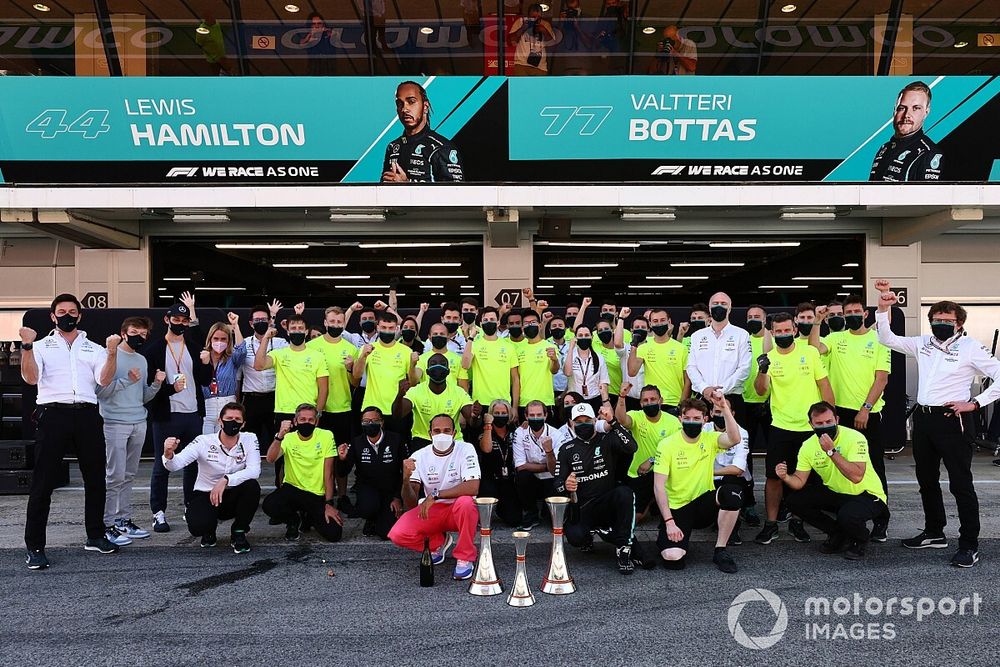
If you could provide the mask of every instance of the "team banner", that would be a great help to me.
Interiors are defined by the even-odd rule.
[[[7,184],[307,184],[401,182],[655,182],[1000,182],[1000,77],[710,77],[640,76],[520,78],[492,77],[419,77],[410,81],[392,77],[164,78],[0,77],[0,180]]]

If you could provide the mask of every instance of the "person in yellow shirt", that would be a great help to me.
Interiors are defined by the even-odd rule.
[[[795,343],[796,324],[789,313],[778,313],[772,317],[772,332],[775,348],[757,358],[758,369],[754,380],[756,393],[763,395],[770,391],[772,423],[768,436],[766,464],[765,500],[767,519],[762,529],[755,539],[758,544],[769,544],[778,536],[777,518],[784,487],[774,471],[780,461],[795,461],[802,443],[814,434],[807,418],[808,406],[822,400],[835,404],[827,372],[816,349],[810,346],[797,347]],[[798,542],[809,542],[810,538],[800,519],[792,517],[788,528]]]
[[[520,387],[519,402],[522,409],[533,401],[539,401],[546,406],[547,413],[551,414],[554,410],[555,403],[553,377],[559,369],[559,362],[556,347],[544,339],[539,316],[535,311],[524,310],[522,314],[523,329],[526,341],[517,348],[518,370]]]
[[[434,353],[428,361],[428,382],[415,385],[399,396],[393,405],[394,416],[398,422],[413,413],[413,426],[409,449],[410,454],[431,443],[429,428],[430,422],[435,416],[442,414],[448,415],[457,425],[459,414],[465,419],[466,425],[478,420],[481,409],[478,403],[474,404],[467,392],[460,387],[447,381],[451,371],[447,359],[444,354]]]
[[[657,386],[663,399],[665,411],[676,416],[679,412],[677,407],[681,400],[690,396],[690,381],[686,372],[688,352],[684,345],[670,337],[671,327],[670,317],[665,309],[657,308],[651,311],[649,317],[650,329],[653,335],[652,340],[647,339],[643,345],[631,346],[627,364],[628,375],[635,377],[644,369],[646,383]]]
[[[362,347],[357,361],[353,366],[354,381],[358,383],[367,372],[367,380],[362,401],[364,407],[376,406],[386,415],[390,414],[404,380],[409,380],[410,384],[416,384],[415,367],[420,355],[397,341],[398,322],[394,315],[383,312],[378,315],[377,320],[378,341],[373,345],[368,343]],[[406,442],[410,434],[400,419],[386,419],[385,429],[402,436]]]
[[[514,408],[510,420],[516,424],[520,395],[520,381],[518,369],[518,356],[516,346],[507,338],[502,338],[498,335],[499,313],[496,308],[487,307],[482,310],[480,325],[481,332],[463,353],[462,366],[469,372],[472,379],[472,398],[482,405],[490,405],[497,397],[509,401]]]
[[[867,528],[867,521],[888,523],[889,514],[886,495],[881,482],[869,462],[868,442],[862,433],[840,425],[834,406],[822,400],[809,407],[807,415],[815,433],[800,448],[793,474],[789,474],[788,463],[783,461],[776,465],[776,476],[793,491],[787,500],[790,510],[829,536],[820,549],[825,553],[843,553],[848,560],[859,560],[864,557],[870,534]],[[818,476],[823,485],[806,483],[812,471]]]
[[[795,344],[797,348],[809,344],[809,337],[814,327],[819,328],[816,324],[816,306],[811,302],[801,302],[796,308],[795,322],[796,332]]]
[[[283,485],[267,496],[262,505],[263,512],[277,522],[286,524],[286,539],[298,540],[303,515],[307,518],[320,536],[330,542],[341,540],[343,520],[334,505],[333,459],[338,455],[331,432],[317,427],[319,415],[316,407],[310,403],[297,406],[292,420],[283,421],[266,454],[267,462],[274,463],[280,459],[285,459],[285,479]]]
[[[713,397],[715,406],[722,410],[726,426],[725,433],[704,429],[710,415],[708,406],[699,399],[687,399],[680,404],[681,430],[659,442],[653,468],[654,493],[662,519],[656,543],[666,566],[674,570],[684,569],[691,530],[719,525],[713,561],[724,573],[735,573],[738,567],[726,548],[743,504],[742,487],[737,483],[725,480],[717,489],[715,483],[715,460],[718,453],[741,443],[742,437],[729,403],[717,392]]]
[[[462,367],[460,354],[453,352],[449,349],[449,337],[446,325],[440,321],[431,325],[428,340],[431,348],[421,353],[416,366],[416,377],[421,384],[429,381],[427,374],[428,361],[433,354],[443,354],[447,359],[450,372],[448,379],[449,384],[456,384],[467,392],[469,391],[469,383],[468,372]]]

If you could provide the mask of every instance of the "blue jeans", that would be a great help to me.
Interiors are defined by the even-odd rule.
[[[152,422],[154,459],[150,485],[150,507],[153,514],[167,509],[167,488],[169,473],[162,464],[163,447],[166,437],[176,437],[181,441],[177,451],[180,451],[202,433],[203,419],[198,413],[172,413],[168,421],[156,421]],[[196,463],[192,463],[183,469],[183,493],[185,507],[189,503],[198,472]]]

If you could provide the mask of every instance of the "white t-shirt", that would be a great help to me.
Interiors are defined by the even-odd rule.
[[[588,400],[601,396],[600,385],[610,383],[606,364],[599,354],[590,349],[590,358],[582,358],[579,354],[579,349],[574,347],[572,361],[572,375],[570,387],[584,396]]]
[[[535,30],[529,28],[521,34],[515,47],[514,56],[515,65],[533,66],[543,71],[548,71],[547,52],[547,46],[548,42],[544,36],[540,36]],[[517,18],[511,28],[512,34],[521,28],[524,22],[524,18]],[[540,60],[537,65],[530,65],[527,60],[532,53],[540,55]]]
[[[228,476],[228,487],[234,487],[250,479],[258,479],[261,471],[259,447],[256,435],[248,432],[240,432],[237,444],[228,452],[222,447],[218,432],[197,437],[171,459],[162,458],[163,465],[169,471],[181,470],[193,462],[197,462],[198,476],[194,487],[196,491],[210,492],[216,483],[224,476]]]
[[[515,468],[526,463],[547,465],[547,458],[540,441],[545,437],[551,438],[554,456],[558,456],[558,451],[564,440],[564,435],[557,429],[546,423],[541,433],[536,437],[529,427],[519,427],[514,431],[512,440],[513,452],[513,457]],[[537,479],[550,479],[554,476],[547,471],[533,473]]]
[[[97,405],[96,389],[107,358],[107,350],[99,344],[89,340],[84,331],[79,331],[71,346],[67,344],[62,334],[54,330],[50,335],[36,341],[33,346],[34,357],[39,373],[37,404],[60,403],[89,403]]]
[[[749,449],[749,439],[748,432],[740,426],[741,442],[735,446],[725,450],[720,450],[716,457],[714,465],[716,469],[722,468],[728,466],[736,466],[743,470],[742,477],[748,481],[752,480],[747,464],[748,458],[750,454]],[[707,422],[704,429],[707,432],[715,431],[715,425],[711,422]],[[723,477],[716,474],[715,479],[718,480]]]
[[[416,462],[415,470],[410,477],[410,481],[419,481],[423,486],[424,496],[430,496],[436,491],[443,491],[457,486],[466,481],[482,478],[477,452],[471,444],[463,441],[455,441],[453,450],[446,457],[438,456],[431,445],[425,446],[411,456]],[[456,500],[442,498],[435,502],[450,504]]]
[[[674,69],[674,74],[679,75],[695,75],[695,68],[687,69],[679,58],[684,58],[693,60],[696,62],[698,58],[697,48],[693,41],[683,37],[678,37],[679,46],[674,47],[673,54],[676,56],[672,58]]]

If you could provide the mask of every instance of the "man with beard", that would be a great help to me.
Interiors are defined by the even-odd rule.
[[[448,139],[430,129],[431,106],[424,87],[414,81],[405,81],[396,88],[396,113],[405,130],[402,135],[390,143],[386,149],[381,178],[382,182],[455,182],[465,180],[458,150]]]
[[[924,82],[918,81],[909,84],[900,91],[893,116],[894,136],[879,148],[872,164],[869,181],[895,182],[916,181],[940,181],[942,155],[936,144],[925,135],[922,128],[930,111],[932,92]]]

